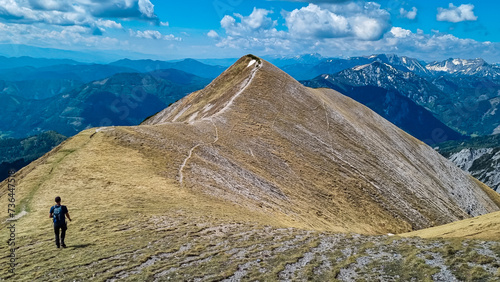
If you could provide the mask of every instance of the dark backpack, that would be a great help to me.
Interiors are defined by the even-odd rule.
[[[63,205],[59,206],[55,205],[54,208],[53,212],[54,224],[56,227],[60,227],[64,225],[65,223],[64,212],[63,214],[62,209]]]

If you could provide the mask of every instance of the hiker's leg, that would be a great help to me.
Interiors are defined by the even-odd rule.
[[[54,226],[55,238],[55,242],[58,247],[60,246],[59,237],[59,227]]]
[[[67,228],[67,226],[65,225],[61,227],[61,245],[65,245],[64,241]]]

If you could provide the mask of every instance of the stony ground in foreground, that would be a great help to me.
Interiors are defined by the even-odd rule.
[[[69,243],[68,249],[56,250],[49,239],[22,246],[18,251],[20,266],[14,280],[112,281],[303,281],[307,280],[322,281],[500,281],[500,242],[472,240],[404,238],[396,236],[366,236],[355,234],[341,234],[325,233],[288,228],[278,228],[234,223],[217,225],[185,222],[180,218],[175,220],[170,217],[156,216],[143,221],[141,225],[115,226],[115,234],[124,240],[114,245],[111,238],[94,238],[86,243],[77,245]],[[36,257],[44,260],[31,261],[30,257]]]

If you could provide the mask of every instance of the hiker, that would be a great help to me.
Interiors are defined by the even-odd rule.
[[[58,195],[55,199],[56,205],[52,206],[50,210],[50,218],[53,218],[54,229],[55,235],[55,240],[57,248],[61,247],[66,248],[64,241],[67,228],[66,222],[65,220],[65,216],[71,221],[70,215],[69,215],[67,207],[61,204],[61,199]],[[59,241],[59,231],[61,228],[61,235]]]

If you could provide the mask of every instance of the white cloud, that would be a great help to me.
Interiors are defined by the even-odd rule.
[[[162,39],[167,40],[182,41],[182,38],[174,36],[173,34],[169,34],[162,37],[164,38]]]
[[[254,8],[253,12],[249,16],[245,17],[239,14],[234,14],[235,17],[227,15],[221,20],[221,26],[226,30],[226,34],[233,36],[242,36],[251,34],[257,32],[269,30],[273,28],[277,25],[277,22],[266,16],[272,13],[272,11],[261,9]],[[236,17],[240,19],[239,22],[234,18]]]
[[[138,3],[139,11],[148,18],[154,18],[155,16],[154,9],[154,5],[149,1],[151,0],[139,0]],[[125,2],[131,2],[130,0],[128,1]]]
[[[291,35],[300,37],[319,38],[328,38],[353,37],[364,40],[379,40],[390,27],[390,17],[388,12],[380,8],[378,4],[371,2],[363,4],[356,2],[342,4],[328,4],[320,5],[310,4],[306,7],[301,8],[285,14],[286,25]]]
[[[474,5],[470,4],[463,4],[457,7],[450,3],[448,9],[444,8],[438,8],[437,21],[444,21],[451,22],[455,23],[465,21],[476,21],[478,17],[474,15]]]
[[[137,19],[148,20],[155,23],[159,23],[158,19],[154,12],[154,5],[148,0],[55,0],[0,0],[0,18],[7,22],[24,23],[43,23],[53,25],[79,25],[96,27],[96,20],[102,19],[104,20],[119,19]]]
[[[58,38],[62,41],[51,45],[51,47],[58,47],[65,44],[76,44],[76,49],[80,46],[91,46],[100,43],[105,47],[104,40],[109,44],[116,42],[111,38],[106,36],[105,31],[124,29],[121,22],[138,20],[162,26],[168,26],[168,22],[161,22],[155,13],[154,6],[150,0],[0,0],[0,22],[9,28],[9,32],[3,31],[3,38],[0,34],[0,41],[4,43],[31,44],[36,37],[35,46]],[[172,35],[163,35],[153,31],[135,32],[133,37],[180,41],[182,39]],[[114,33],[119,38],[123,38],[123,34]],[[114,39],[118,42],[125,42],[126,40],[119,41]],[[34,31],[37,34],[29,34]]]
[[[134,37],[148,39],[161,40],[169,40],[182,41],[182,38],[176,37],[172,34],[166,35],[164,35],[160,32],[156,30],[135,31],[131,29],[129,29],[129,34]]]
[[[217,32],[213,30],[210,30],[207,34],[208,37],[213,38],[219,38],[219,36]]]
[[[107,20],[99,19],[96,21],[96,25],[100,27],[104,27],[118,29],[123,29],[123,27],[121,24],[111,20]]]
[[[261,52],[293,52],[293,50],[301,50],[306,47],[313,50],[324,44],[325,40],[335,38],[348,38],[352,40],[370,41],[380,39],[390,28],[389,15],[387,11],[380,9],[380,5],[371,2],[362,4],[357,3],[346,3],[340,4],[324,4],[320,5],[310,4],[305,7],[288,12],[283,11],[282,15],[285,19],[285,26],[288,30],[278,30],[278,22],[272,18],[272,11],[254,8],[253,12],[248,17],[237,14],[233,16],[226,15],[221,21],[221,26],[225,31],[225,36],[218,35],[218,47],[248,50],[252,49]],[[214,30],[209,36],[214,38],[216,34]]]
[[[74,46],[97,47],[100,49],[111,49],[129,44],[125,41],[120,41],[114,38],[102,36],[93,36],[91,28],[80,26],[61,26],[48,28],[29,24],[23,24],[12,23],[8,24],[0,24],[0,43],[29,44],[37,46],[56,46],[59,48],[70,48]]]
[[[400,27],[393,27],[390,32],[392,33],[394,37],[399,38],[404,38],[410,35],[412,31],[404,29]]]
[[[417,11],[418,11],[416,7],[411,7],[413,8],[409,11],[407,11],[403,8],[400,8],[400,16],[408,19],[413,20],[415,19],[417,15]]]
[[[133,32],[132,30],[131,35],[132,35],[139,38],[154,39],[162,39],[163,37],[163,36],[159,31],[153,30],[146,30],[144,31],[139,31]]]
[[[350,33],[350,28],[349,23],[346,17],[338,15],[313,4],[311,4],[306,7],[294,10],[286,15],[285,20],[286,20],[286,24],[291,34],[298,36],[325,38],[341,37],[346,36]]]
[[[235,14],[234,17],[227,15],[221,20],[221,27],[225,29],[226,37],[222,38],[219,37],[218,47],[224,47],[246,49],[271,50],[274,48],[281,48],[286,45],[288,41],[286,32],[276,30],[277,22],[269,17],[272,11],[254,8],[253,12],[248,16],[243,16],[239,14]]]

